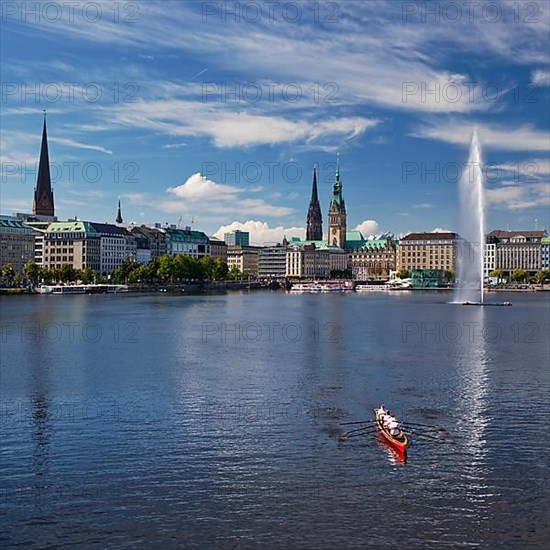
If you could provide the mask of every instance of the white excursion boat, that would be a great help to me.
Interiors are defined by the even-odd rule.
[[[383,292],[399,290],[406,290],[411,288],[411,279],[392,279],[383,284],[379,284],[375,285],[371,284],[357,285],[355,289],[358,292]]]
[[[104,293],[109,293],[128,292],[128,285],[96,284],[89,284],[87,285],[41,285],[38,291],[42,294],[68,295],[79,294]]]
[[[315,282],[310,283],[299,283],[293,284],[290,290],[291,293],[317,293],[322,291],[322,284]]]

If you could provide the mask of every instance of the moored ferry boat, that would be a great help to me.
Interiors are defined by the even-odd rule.
[[[293,284],[290,290],[291,293],[314,293],[321,292],[322,288],[322,284],[315,282],[310,283],[299,283]]]
[[[99,284],[77,285],[41,285],[38,291],[42,294],[65,295],[101,293],[109,293],[128,292],[128,285]]]

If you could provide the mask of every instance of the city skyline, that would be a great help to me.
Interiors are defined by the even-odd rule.
[[[222,13],[224,4],[178,3],[174,9],[151,1],[116,24],[107,9],[94,24],[76,12],[72,22],[59,21],[5,14],[3,30],[2,214],[30,210],[37,172],[42,109],[47,109],[56,215],[113,222],[119,197],[125,222],[182,222],[218,236],[231,229],[250,230],[252,242],[277,242],[284,234],[304,237],[313,165],[318,164],[319,201],[326,214],[334,175],[336,150],[341,152],[346,201],[353,206],[348,213],[347,229],[360,229],[365,235],[458,228],[456,167],[466,168],[468,138],[477,124],[489,166],[486,186],[488,203],[487,228],[530,229],[548,227],[548,121],[549,76],[546,51],[549,8],[544,2],[530,19],[504,4],[499,18],[481,11],[452,25],[442,14],[440,20],[388,3],[342,3],[332,16],[321,4],[319,14],[301,5],[301,16],[291,26],[277,10],[255,22]],[[381,46],[390,60],[380,60],[376,53]],[[456,44],[462,49],[460,60],[453,55]],[[231,42],[233,55],[221,52]],[[460,92],[462,99],[456,101],[451,92]],[[432,47],[435,39],[440,46],[436,53]]]

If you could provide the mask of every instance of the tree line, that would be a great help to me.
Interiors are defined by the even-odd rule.
[[[234,265],[230,270],[222,258],[204,257],[199,259],[181,255],[165,255],[158,258],[151,259],[147,264],[140,263],[131,258],[127,258],[107,277],[101,276],[91,268],[77,269],[69,264],[51,268],[39,266],[36,262],[30,261],[25,265],[21,274],[16,273],[11,264],[5,264],[0,273],[2,285],[19,285],[26,281],[34,285],[40,284],[65,283],[79,282],[85,284],[99,283],[132,284],[180,283],[206,281],[233,280],[242,279],[246,277]]]

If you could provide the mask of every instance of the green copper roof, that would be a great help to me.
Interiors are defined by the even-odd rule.
[[[90,222],[80,221],[67,221],[63,222],[52,222],[48,227],[46,233],[72,232],[78,232],[87,233],[94,232],[95,234],[95,229],[91,226]]]

